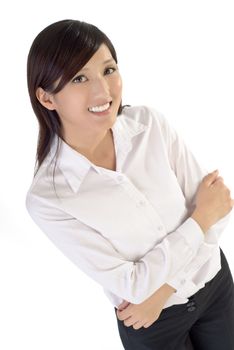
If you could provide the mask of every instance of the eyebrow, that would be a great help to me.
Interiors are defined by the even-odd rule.
[[[104,61],[103,64],[104,65],[110,62],[115,61],[113,57],[109,59]],[[88,67],[86,68],[81,68],[81,71],[85,71],[90,69]]]

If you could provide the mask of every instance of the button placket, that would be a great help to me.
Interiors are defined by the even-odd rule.
[[[160,218],[155,209],[152,205],[147,199],[132,183],[126,176],[122,175],[118,175],[117,177],[116,175],[116,181],[120,184],[121,184],[122,189],[126,191],[129,197],[135,202],[137,207],[140,209],[141,208],[145,210],[141,213],[145,213],[144,214],[150,222],[153,228],[162,235],[164,228]]]

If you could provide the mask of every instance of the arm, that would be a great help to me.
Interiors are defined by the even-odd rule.
[[[152,117],[160,122],[159,129],[161,128],[170,165],[176,176],[185,198],[188,211],[192,213],[192,217],[200,226],[205,234],[204,241],[200,246],[196,255],[187,265],[183,266],[176,276],[170,280],[157,290],[147,299],[139,305],[135,305],[125,301],[120,305],[117,314],[118,318],[123,321],[126,326],[132,326],[136,329],[149,326],[156,321],[169,297],[175,292],[177,296],[187,297],[186,290],[190,287],[194,287],[193,277],[195,272],[210,258],[213,250],[217,245],[220,234],[227,224],[228,219],[230,215],[227,215],[220,220],[213,220],[212,216],[208,215],[207,204],[217,200],[217,191],[214,196],[210,194],[210,186],[216,182],[218,173],[213,173],[206,176],[207,172],[201,168],[193,155],[186,146],[181,137],[175,132],[162,115],[155,115]],[[223,213],[219,212],[217,217],[222,217],[226,210],[226,204],[222,209]],[[200,208],[196,211],[196,204]],[[213,221],[217,224],[212,225]],[[158,112],[153,111],[153,114]]]
[[[206,169],[202,168],[195,157],[186,145],[181,137],[162,115],[158,113],[152,108],[152,112],[154,119],[156,116],[156,112],[164,139],[170,165],[176,176],[178,182],[183,192],[185,198],[188,211],[188,215],[192,215],[196,207],[196,195],[199,185],[204,177],[209,173]],[[182,291],[186,291],[186,284],[189,285],[192,281],[193,276],[197,271],[210,257],[214,248],[217,247],[218,240],[226,227],[229,221],[231,213],[229,213],[213,225],[205,232],[204,243],[199,248],[195,257],[179,271],[176,277],[170,280],[167,280],[168,284],[172,285],[177,291],[178,297]]]
[[[110,241],[105,238],[102,234],[93,228],[88,226],[54,206],[50,201],[33,193],[29,193],[26,200],[26,207],[31,217],[38,226],[59,249],[75,264],[85,273],[101,285],[115,294],[132,303],[137,304],[142,302],[150,296],[165,283],[167,279],[173,278],[182,267],[186,262],[186,264],[193,259],[204,237],[203,233],[198,224],[193,219],[189,218],[179,227],[151,250],[137,261],[130,261],[123,257],[115,248]]]

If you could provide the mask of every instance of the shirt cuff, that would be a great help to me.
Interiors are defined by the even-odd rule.
[[[195,255],[204,239],[205,234],[204,233],[199,225],[193,218],[189,217],[177,230],[183,237],[186,241],[186,242],[191,248],[194,252]]]
[[[173,295],[175,295],[181,298],[189,298],[187,297],[193,294],[196,287],[196,286],[192,280],[188,279],[186,279],[186,276],[184,276],[180,275],[180,278],[176,278],[167,282],[167,284],[174,288],[176,290]]]

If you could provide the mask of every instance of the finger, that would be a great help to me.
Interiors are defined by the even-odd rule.
[[[219,176],[218,175],[217,179],[214,180],[214,182],[220,181],[224,181],[223,177]]]
[[[117,310],[116,315],[117,313],[117,316],[120,321],[124,320],[124,316],[122,315],[121,310]]]
[[[133,324],[133,328],[137,330],[143,327],[143,323],[139,321],[140,322],[137,322]]]
[[[210,186],[212,186],[216,184],[217,183],[224,182],[224,181],[223,177],[220,176],[215,179],[214,180],[211,184]]]
[[[122,310],[121,312],[121,310],[117,310],[117,313],[118,319],[122,321],[128,319],[130,315],[127,313],[126,314],[126,309]]]
[[[130,303],[129,302],[124,300],[118,307],[118,310],[122,310],[126,308]]]
[[[205,182],[209,187],[217,177],[218,175],[218,170],[215,171],[206,175],[203,179],[204,183]]]
[[[140,322],[140,320],[133,316],[130,316],[128,319],[124,320],[124,322],[125,326],[129,327],[135,325],[133,324],[138,324],[136,323]]]
[[[145,324],[144,323],[143,327],[146,328],[150,327],[152,324],[152,322],[149,322]]]

